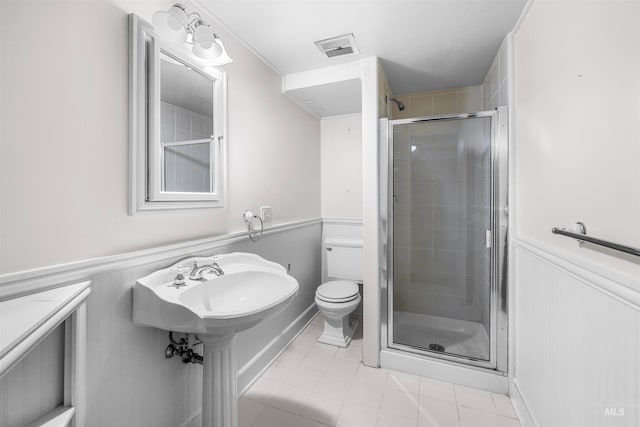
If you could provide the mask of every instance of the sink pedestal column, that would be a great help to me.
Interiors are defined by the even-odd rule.
[[[235,335],[229,336],[198,336],[204,343],[203,378],[202,427],[237,427],[238,423],[237,392],[237,373],[235,361],[234,343]]]

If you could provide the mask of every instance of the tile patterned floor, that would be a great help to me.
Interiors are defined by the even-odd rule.
[[[360,363],[362,340],[361,331],[357,332],[350,346],[345,349],[317,343],[323,320],[318,316],[245,394],[239,401],[240,427],[322,427],[326,426],[355,427],[520,427],[519,422],[508,397],[466,387],[384,369],[369,368]]]

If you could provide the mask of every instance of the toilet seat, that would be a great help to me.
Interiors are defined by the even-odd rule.
[[[318,286],[315,295],[319,300],[331,303],[342,303],[352,301],[359,296],[359,289],[358,285],[352,282],[344,281],[330,281]]]

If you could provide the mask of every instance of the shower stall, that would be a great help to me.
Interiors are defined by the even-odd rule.
[[[402,353],[455,366],[463,366],[486,372],[505,373],[507,369],[506,250],[507,222],[507,142],[506,107],[496,111],[395,120],[382,120],[382,129],[388,137],[382,140],[382,160],[387,159],[388,168],[381,171],[382,193],[386,193],[381,208],[383,266],[387,268],[387,281],[383,284],[382,311],[382,348],[387,354]]]

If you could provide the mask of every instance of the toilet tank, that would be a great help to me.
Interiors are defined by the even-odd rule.
[[[325,243],[327,258],[327,276],[332,279],[348,280],[361,283],[363,279],[363,240],[355,237],[333,237],[325,239]]]

